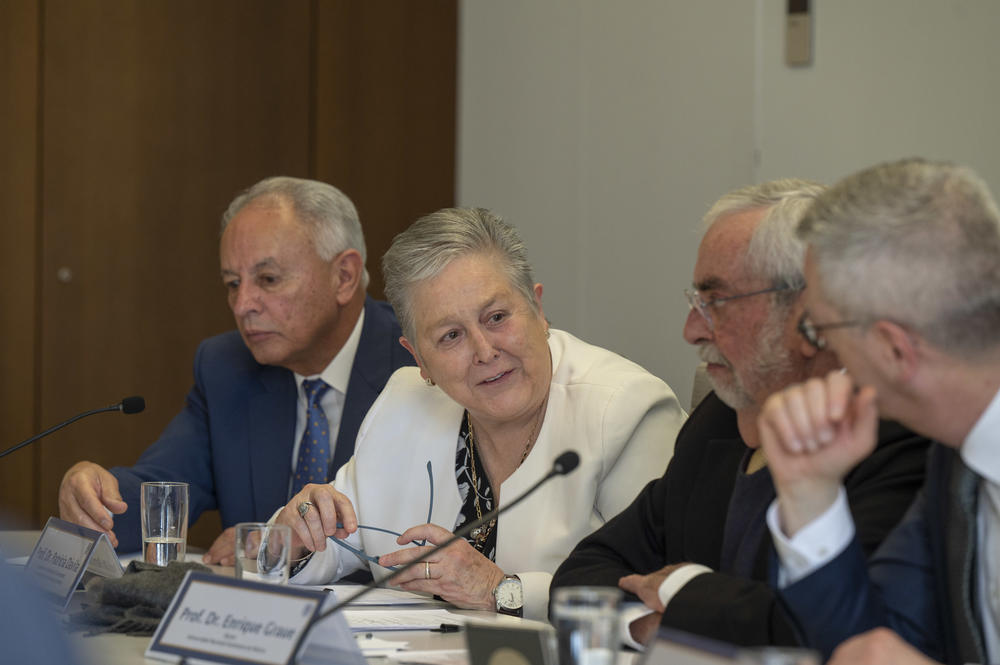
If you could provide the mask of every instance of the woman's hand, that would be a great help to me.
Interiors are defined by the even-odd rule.
[[[301,559],[306,551],[324,551],[326,547],[326,537],[331,536],[342,539],[357,530],[358,521],[353,506],[347,496],[339,492],[331,484],[308,484],[288,502],[278,515],[275,523],[288,525],[292,530],[293,535],[292,550],[292,559]],[[311,503],[307,508],[300,511],[300,505]],[[338,521],[343,526],[338,528]]]
[[[459,540],[446,548],[435,553],[423,564],[418,564],[392,582],[404,590],[433,593],[461,608],[495,610],[494,588],[503,580],[504,572],[464,540]],[[401,545],[424,539],[430,544],[437,545],[451,538],[453,534],[442,527],[430,523],[409,528],[396,541]],[[383,567],[404,565],[430,549],[430,545],[403,549],[381,556],[378,563]]]

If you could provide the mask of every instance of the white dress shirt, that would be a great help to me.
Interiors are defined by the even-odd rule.
[[[319,401],[328,421],[330,441],[328,464],[333,458],[349,381],[359,343],[364,320],[364,309],[361,313],[350,335],[344,345],[325,369],[319,375],[307,376],[294,373],[297,390],[297,401],[295,438],[293,444],[291,466],[292,472],[289,479],[289,492],[291,492],[292,481],[297,463],[300,444],[306,425],[306,414],[308,406],[302,381],[309,379],[322,379],[331,389],[326,391]]]
[[[667,607],[674,596],[692,579],[702,574],[714,572],[710,567],[701,564],[689,563],[679,567],[666,577],[658,588],[658,597],[663,606]],[[644,645],[636,641],[631,635],[631,623],[654,612],[642,603],[627,603],[620,614],[620,629],[621,641],[628,646],[638,650],[644,650]]]
[[[979,487],[977,522],[977,595],[987,655],[989,662],[1000,662],[1000,392],[998,392],[970,431],[958,450],[963,462],[983,480]],[[829,562],[847,547],[854,535],[854,527],[844,490],[842,486],[836,501],[819,517],[789,539],[781,529],[776,498],[768,510],[767,521],[779,558],[778,588],[788,586]]]

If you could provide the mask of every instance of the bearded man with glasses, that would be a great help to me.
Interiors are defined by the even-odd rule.
[[[642,601],[623,614],[625,642],[638,647],[663,625],[743,645],[796,645],[796,633],[766,582],[770,547],[763,515],[775,494],[755,422],[766,397],[788,385],[838,368],[837,356],[804,340],[797,330],[802,304],[804,246],[795,235],[796,224],[824,188],[816,183],[785,179],[739,189],[723,196],[704,217],[706,231],[697,256],[693,287],[685,292],[691,309],[683,331],[686,341],[697,347],[714,390],[697,407],[678,435],[674,455],[664,475],[648,484],[629,507],[579,544],[553,577],[552,587],[580,585],[620,586]],[[848,498],[865,550],[871,553],[902,516],[922,480],[927,441],[892,423],[882,423],[879,447],[846,478]]]

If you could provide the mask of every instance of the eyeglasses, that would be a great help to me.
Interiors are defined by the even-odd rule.
[[[370,555],[363,550],[355,547],[349,544],[344,540],[335,538],[331,536],[327,539],[362,559],[379,565],[378,562],[380,557]],[[426,522],[430,524],[433,505],[434,491],[434,487],[431,461],[427,460],[426,467],[428,477],[430,498],[429,503]],[[400,537],[401,533],[391,530],[373,526],[359,524],[357,528],[379,532]],[[426,540],[412,541],[419,546],[425,546]],[[388,566],[387,569],[395,571],[397,566]],[[337,522],[337,528],[343,528],[343,523]]]
[[[727,302],[763,294],[799,290],[799,288],[787,285],[783,285],[735,295],[713,298],[707,301],[703,300],[699,291],[693,288],[685,289],[684,292],[690,308],[704,318],[710,330],[714,330],[714,322],[711,316],[710,309],[719,307]]]
[[[825,350],[828,344],[826,338],[820,333],[825,330],[857,326],[861,325],[862,321],[845,321],[822,324],[816,324],[812,321],[807,312],[803,312],[797,324],[797,330],[807,342],[817,350]]]

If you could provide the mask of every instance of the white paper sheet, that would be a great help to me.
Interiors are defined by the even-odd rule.
[[[362,652],[366,657],[379,656],[390,656],[401,650],[406,649],[408,642],[398,642],[381,639],[370,633],[359,633],[355,635],[356,641]]]
[[[461,649],[416,651],[407,651],[388,653],[386,657],[390,662],[403,663],[419,663],[423,665],[468,665],[470,659],[465,648]]]
[[[345,610],[344,614],[348,624],[355,632],[371,631],[400,630],[428,630],[438,628],[443,624],[448,625],[463,625],[466,617],[440,609],[402,611],[396,610]]]
[[[392,605],[409,605],[436,602],[432,595],[411,592],[398,589],[380,588],[369,592],[359,600],[349,606]],[[341,600],[347,599],[359,592],[363,587],[362,585],[346,584],[334,584],[317,588],[333,591],[337,594],[337,598]]]

